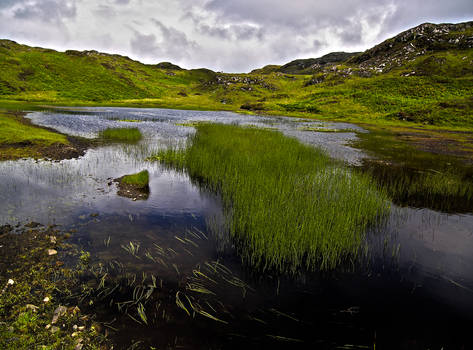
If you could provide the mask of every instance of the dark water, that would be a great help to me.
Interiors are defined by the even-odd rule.
[[[75,135],[92,137],[106,127],[131,126],[140,128],[146,139],[137,145],[114,145],[92,149],[79,159],[56,162],[24,160],[0,163],[0,224],[35,221],[45,224],[55,223],[75,232],[71,240],[90,252],[97,274],[90,277],[91,293],[85,300],[91,302],[90,311],[96,312],[120,348],[231,349],[251,348],[382,349],[472,349],[470,333],[473,316],[473,214],[467,198],[445,197],[440,199],[450,206],[432,204],[432,198],[394,198],[392,213],[386,225],[367,236],[368,256],[330,273],[302,272],[296,276],[281,276],[270,272],[260,273],[242,265],[228,237],[214,236],[211,229],[221,224],[221,209],[218,197],[202,190],[186,176],[145,160],[155,149],[184,141],[195,129],[177,124],[199,121],[210,121],[276,128],[307,143],[322,147],[331,155],[356,166],[366,164],[367,154],[346,145],[357,139],[353,129],[364,132],[361,128],[348,124],[325,123],[266,117],[245,116],[224,112],[204,112],[146,109],[94,108],[29,113],[33,122]],[[117,187],[109,180],[144,169],[150,172],[150,195],[147,201],[134,201],[116,195]],[[299,130],[308,126],[349,129],[348,133],[319,133]],[[139,315],[140,303],[146,315],[146,323]],[[122,122],[126,119],[142,122]]]

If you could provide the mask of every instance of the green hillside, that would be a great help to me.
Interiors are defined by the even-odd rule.
[[[108,105],[244,111],[250,113],[280,114],[323,119],[389,124],[422,124],[430,127],[473,128],[473,22],[457,24],[424,24],[402,33],[360,54],[333,53],[317,59],[297,60],[283,66],[267,66],[247,74],[233,74],[217,73],[206,69],[186,70],[167,62],[154,65],[146,65],[122,56],[105,54],[94,51],[70,51],[62,52],[25,46],[6,40],[0,41],[0,104],[21,102],[64,105]]]

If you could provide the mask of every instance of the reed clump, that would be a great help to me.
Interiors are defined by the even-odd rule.
[[[117,142],[139,142],[142,138],[142,134],[138,128],[110,128],[103,130],[99,133],[99,137],[104,140],[108,141]]]
[[[350,171],[339,163],[331,159],[322,151],[300,143],[277,132],[229,125],[201,124],[185,149],[172,148],[159,152],[154,158],[178,169],[187,171],[192,178],[199,180],[202,185],[221,195],[229,222],[229,229],[243,259],[254,266],[282,271],[294,271],[300,267],[330,269],[335,267],[347,258],[358,252],[368,226],[385,217],[389,210],[389,202],[386,194],[378,189],[370,177]]]

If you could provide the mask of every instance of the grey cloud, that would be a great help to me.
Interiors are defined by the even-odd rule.
[[[435,23],[444,22],[472,21],[473,17],[473,5],[471,0],[440,1],[434,0],[413,0],[409,1],[405,0],[397,4],[395,13],[387,20],[384,31],[390,34],[396,33],[403,29],[409,28],[425,22],[433,22]]]
[[[216,25],[200,24],[196,27],[200,33],[214,37],[229,40],[248,40],[255,39],[262,40],[264,36],[264,32],[262,29],[252,25],[243,24],[241,25],[230,25],[226,26]]]
[[[8,8],[14,5],[19,1],[15,0],[0,0],[0,9]]]
[[[40,20],[46,22],[60,22],[65,19],[73,18],[77,15],[76,0],[45,0],[29,1],[21,0],[15,2],[15,6],[14,17],[18,19],[27,20]]]
[[[115,0],[115,3],[119,5],[128,5],[130,2],[130,0]]]
[[[189,51],[197,48],[197,44],[193,41],[188,39],[185,33],[174,28],[166,26],[161,22],[153,18],[152,21],[159,32],[159,38],[155,33],[147,34],[143,34],[135,30],[134,31],[134,37],[131,39],[130,44],[133,52],[141,56],[148,57],[158,60],[166,60],[173,59],[179,61],[186,57],[188,57],[190,53]]]
[[[104,5],[99,5],[94,11],[96,14],[102,17],[107,18],[114,17],[116,16],[116,12],[114,8],[110,6]]]

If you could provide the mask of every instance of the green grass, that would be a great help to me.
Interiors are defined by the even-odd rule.
[[[140,172],[135,174],[123,176],[121,180],[125,184],[134,186],[139,188],[143,188],[148,186],[149,182],[149,172],[146,170],[144,170]]]
[[[171,149],[160,152],[155,158],[169,165],[188,172],[192,178],[200,180],[202,185],[221,195],[229,222],[231,237],[235,240],[244,261],[261,268],[285,271],[294,271],[301,267],[331,269],[359,252],[366,231],[370,225],[374,224],[388,212],[389,206],[386,195],[377,189],[373,181],[368,177],[348,170],[321,151],[284,136],[279,132],[225,125],[203,124],[196,126],[197,130],[186,149]]]
[[[0,145],[8,145],[21,143],[25,144],[50,145],[56,143],[68,144],[67,138],[63,135],[30,125],[26,125],[12,115],[4,114],[6,113],[0,114]]]
[[[0,104],[18,107],[19,103],[82,106],[119,106],[152,107],[204,110],[222,110],[279,115],[391,125],[421,125],[426,128],[454,128],[473,129],[473,86],[473,49],[451,49],[447,51],[429,52],[387,72],[373,74],[369,77],[358,77],[359,66],[351,63],[340,64],[328,73],[314,72],[314,76],[282,74],[269,70],[257,70],[251,74],[234,74],[216,73],[205,69],[169,71],[153,65],[146,65],[122,56],[96,53],[59,52],[20,45],[7,41],[0,41]],[[313,77],[320,77],[325,74],[318,84],[308,84]],[[353,71],[350,76],[342,72],[349,68]]]
[[[46,148],[55,144],[61,144],[68,145],[69,143],[65,135],[46,130],[42,128],[31,125],[19,115],[9,113],[0,111],[0,160],[24,158],[25,157],[35,157],[39,158],[43,156],[43,152]]]
[[[136,142],[142,140],[142,134],[138,128],[109,128],[104,130],[99,133],[99,137],[107,141],[120,142]]]

